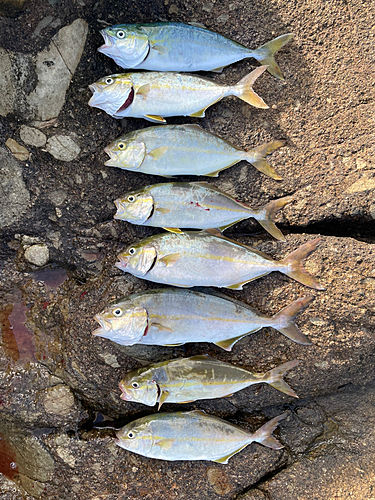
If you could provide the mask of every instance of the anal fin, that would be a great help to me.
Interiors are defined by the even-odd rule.
[[[236,337],[217,342],[215,342],[215,345],[224,349],[224,350],[231,351],[232,348],[235,343],[244,337],[248,335],[253,332],[248,332],[246,333]]]
[[[177,228],[163,227],[163,229],[165,229],[167,231],[174,233],[181,234],[182,232],[181,230]]]
[[[166,123],[166,120],[162,117],[158,115],[153,115],[145,114],[144,117],[147,121],[148,120],[152,122],[161,123]]]
[[[215,460],[213,460],[214,462],[223,464],[227,464],[229,459],[236,454],[246,447],[248,444],[247,442],[246,444],[242,446],[233,452],[228,455],[225,456]]]

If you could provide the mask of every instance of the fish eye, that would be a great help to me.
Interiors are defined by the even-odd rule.
[[[121,39],[123,39],[125,36],[125,32],[121,30],[122,31],[118,31],[117,33],[117,37]]]
[[[130,255],[134,255],[136,253],[136,249],[133,247],[129,249],[129,253]]]
[[[121,308],[117,308],[113,311],[113,315],[117,317],[121,316],[123,311],[122,310]]]
[[[127,436],[129,439],[133,439],[135,437],[135,433],[133,431],[129,431],[127,435]]]
[[[131,195],[128,197],[128,201],[132,203],[133,202],[135,201],[135,196]]]
[[[114,82],[113,78],[108,77],[105,81],[106,84],[109,85],[113,83]]]
[[[139,388],[139,383],[137,382],[133,382],[132,385],[133,388]]]
[[[120,142],[119,144],[118,142],[118,148],[122,150],[126,148],[124,147],[126,147],[124,143]]]

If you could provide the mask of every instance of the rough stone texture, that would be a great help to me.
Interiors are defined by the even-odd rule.
[[[26,260],[31,263],[37,266],[42,266],[48,263],[49,257],[49,248],[45,245],[40,244],[38,245],[33,245],[27,248],[24,255]]]
[[[2,148],[0,148],[0,227],[8,226],[17,221],[27,209],[30,201],[30,195],[23,180],[22,173],[22,166],[12,155]]]
[[[23,142],[26,144],[37,147],[43,147],[46,143],[47,139],[45,134],[36,128],[23,125],[20,129],[20,136]]]
[[[81,151],[71,164],[58,161],[40,146],[33,147],[31,158],[21,167],[11,155],[1,149],[0,228],[0,388],[1,426],[6,419],[8,436],[29,436],[23,442],[37,444],[54,460],[54,472],[46,477],[25,467],[13,478],[15,499],[26,491],[45,500],[186,499],[307,500],[372,499],[374,455],[373,430],[374,317],[375,243],[373,107],[374,3],[355,0],[325,2],[255,1],[250,4],[170,0],[122,5],[102,0],[52,1],[39,4],[26,3],[16,19],[1,19],[0,39],[1,101],[0,136],[1,147],[9,137],[18,142],[20,127],[33,119],[47,137],[71,136]],[[125,348],[90,335],[96,325],[91,317],[111,300],[155,286],[125,274],[113,266],[119,249],[158,231],[113,220],[114,200],[126,192],[164,179],[105,167],[103,148],[122,133],[150,125],[143,120],[116,120],[86,104],[91,96],[87,86],[100,77],[122,71],[109,59],[95,50],[102,42],[103,22],[194,21],[253,48],[285,32],[295,32],[295,39],[276,56],[287,80],[281,83],[265,73],[254,86],[271,108],[259,111],[233,97],[211,106],[204,119],[170,118],[168,123],[196,123],[245,148],[273,139],[285,139],[287,145],[269,159],[285,180],[276,183],[243,162],[208,181],[256,208],[274,198],[293,193],[295,200],[276,216],[287,242],[273,242],[253,221],[242,221],[225,234],[279,259],[309,239],[322,234],[322,243],[305,265],[327,288],[323,292],[312,291],[277,273],[247,285],[243,292],[223,291],[272,315],[301,295],[313,295],[316,299],[296,321],[313,342],[312,346],[296,345],[272,329],[265,329],[240,341],[230,354],[209,344],[187,344],[178,348],[137,346]],[[253,443],[225,464],[154,461],[126,452],[113,444],[113,430],[94,427],[118,427],[137,417],[157,410],[119,400],[118,382],[126,371],[153,361],[205,353],[255,371],[265,371],[287,360],[300,359],[302,363],[286,377],[301,398],[296,401],[265,385],[254,386],[225,399],[187,404],[184,409],[200,408],[253,431],[270,418],[285,411],[288,415],[275,433],[286,448],[277,452]],[[42,278],[24,257],[25,245],[48,245],[51,267]],[[64,98],[44,99],[41,85],[60,70],[70,85]],[[254,68],[253,59],[232,65],[213,77],[219,82],[234,84]],[[68,31],[73,25],[84,40],[86,23],[90,26],[80,63],[71,77],[78,60],[64,53],[64,46],[79,47]],[[68,278],[52,286],[48,272],[63,271]],[[56,412],[54,393],[63,391],[63,413]],[[7,500],[13,492],[0,474],[0,490]],[[176,411],[176,405],[165,405],[165,411]],[[60,83],[56,78],[51,85],[51,93]],[[182,181],[198,180],[187,176]]]
[[[58,135],[52,137],[48,139],[47,144],[47,151],[55,158],[62,161],[71,161],[77,157],[80,152],[80,147],[74,141],[72,137],[65,135]]]
[[[28,157],[30,156],[28,151],[26,148],[19,144],[13,139],[9,138],[6,142],[6,145],[12,153],[15,158],[21,161],[25,161],[30,158]]]

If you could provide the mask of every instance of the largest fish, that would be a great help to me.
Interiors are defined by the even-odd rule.
[[[271,435],[273,431],[286,414],[275,417],[260,428],[255,433],[251,433],[221,419],[207,414],[202,411],[193,410],[189,412],[161,413],[140,418],[126,425],[117,432],[116,444],[125,449],[147,457],[171,461],[180,460],[207,460],[226,464],[230,458],[254,441],[273,449],[280,449],[284,446]]]
[[[181,116],[204,117],[206,108],[227,96],[233,95],[258,108],[268,108],[264,101],[253,91],[252,86],[255,81],[265,70],[267,66],[261,66],[250,73],[235,85],[225,85],[219,84],[213,80],[188,74],[154,72],[144,73],[131,73],[111,75],[104,78],[89,86],[93,94],[89,102],[89,106],[98,107],[115,118],[132,117],[141,118],[158,123],[165,123],[164,117],[175,116]]]
[[[290,33],[282,35],[255,49],[251,50],[236,42],[204,28],[183,23],[169,22],[160,22],[158,23],[132,24],[123,24],[111,26],[101,30],[105,43],[97,50],[112,58],[120,67],[151,70],[156,71],[220,71],[227,65],[246,58],[254,58],[263,65],[268,65],[268,71],[277,78],[283,79],[281,71],[274,58],[274,53],[286,44],[294,35]]]
[[[250,247],[226,238],[217,230],[206,230],[201,232],[191,231],[178,234],[168,232],[152,236],[132,245],[118,255],[119,261],[115,265],[124,271],[154,282],[183,287],[202,286],[212,286],[239,289],[246,283],[275,271],[279,271],[307,286],[320,290],[325,289],[303,268],[302,261],[314,251],[320,242],[319,238],[309,241],[280,261],[276,261],[264,254]]]

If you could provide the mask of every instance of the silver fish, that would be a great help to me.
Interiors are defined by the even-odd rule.
[[[267,317],[248,305],[234,299],[218,294],[212,295],[190,290],[168,288],[157,290],[148,290],[128,297],[111,304],[93,318],[101,325],[92,335],[107,338],[121,345],[133,345],[137,343],[145,345],[179,345],[189,342],[212,342],[229,352],[238,340],[265,327],[272,327],[295,342],[306,345],[312,344],[294,322],[296,316],[310,304],[314,297],[300,298],[273,316]]]
[[[260,428],[255,433],[251,433],[223,420],[200,411],[195,410],[189,412],[161,413],[140,418],[126,425],[117,432],[116,444],[127,450],[147,457],[171,461],[180,460],[209,460],[219,463],[226,464],[230,458],[251,443],[256,442],[273,449],[280,449],[284,446],[273,437],[272,433],[286,414],[275,417]]]
[[[298,397],[291,387],[283,380],[283,376],[290,370],[299,364],[298,359],[283,364],[265,373],[257,374],[230,364],[217,360],[206,355],[183,358],[161,362],[134,370],[126,375],[119,384],[121,391],[121,400],[142,403],[149,406],[153,406],[158,402],[158,409],[165,403],[185,403],[202,399],[211,399],[225,397],[230,395],[254,384],[265,383],[292,397]]]
[[[155,175],[165,176],[186,175],[204,175],[216,178],[221,171],[243,160],[251,164],[261,172],[276,180],[281,180],[281,177],[266,160],[266,156],[284,145],[284,141],[275,141],[264,144],[248,151],[243,151],[222,138],[205,130],[194,124],[186,124],[182,125],[175,125],[155,126],[134,131],[120,137],[107,146],[104,150],[111,158],[105,162],[105,165]]]
[[[137,117],[158,123],[166,123],[164,117],[183,115],[181,116],[204,117],[207,108],[227,96],[233,95],[256,107],[263,108],[269,108],[262,99],[253,91],[252,86],[255,81],[265,70],[267,66],[261,66],[250,73],[235,85],[223,85],[209,79],[188,74],[154,72],[144,73],[133,73],[110,75],[89,86],[93,94],[88,105],[102,109],[114,118]]]
[[[112,58],[120,66],[124,68],[132,68],[156,71],[187,71],[191,72],[202,71],[222,71],[223,67],[246,58],[254,58],[263,65],[267,65],[269,72],[277,78],[284,80],[281,71],[274,58],[274,53],[286,44],[294,35],[290,33],[282,35],[254,50],[249,49],[236,42],[202,27],[182,23],[170,22],[155,23],[123,24],[108,27],[100,31],[104,39],[105,44],[98,48],[98,51]]]
[[[196,182],[192,183],[170,183],[151,185],[136,191],[132,191],[126,194],[121,198],[114,201],[117,211],[114,218],[127,221],[135,224],[154,227],[161,227],[169,231],[180,233],[180,228],[196,228],[201,229],[218,228],[222,231],[240,221],[252,217],[256,219],[271,235],[280,240],[286,240],[281,232],[275,225],[271,218],[274,213],[291,201],[294,197],[285,197],[271,202],[255,210],[242,203],[206,182]]]
[[[250,247],[224,237],[219,231],[210,229],[198,232],[191,231],[178,234],[169,232],[152,236],[130,246],[118,255],[119,261],[115,264],[119,269],[150,281],[183,287],[202,286],[212,286],[236,289],[242,289],[244,284],[275,271],[279,271],[307,286],[320,290],[325,289],[303,268],[302,261],[315,250],[321,240],[317,238],[306,243],[280,261],[276,261],[264,254]]]

